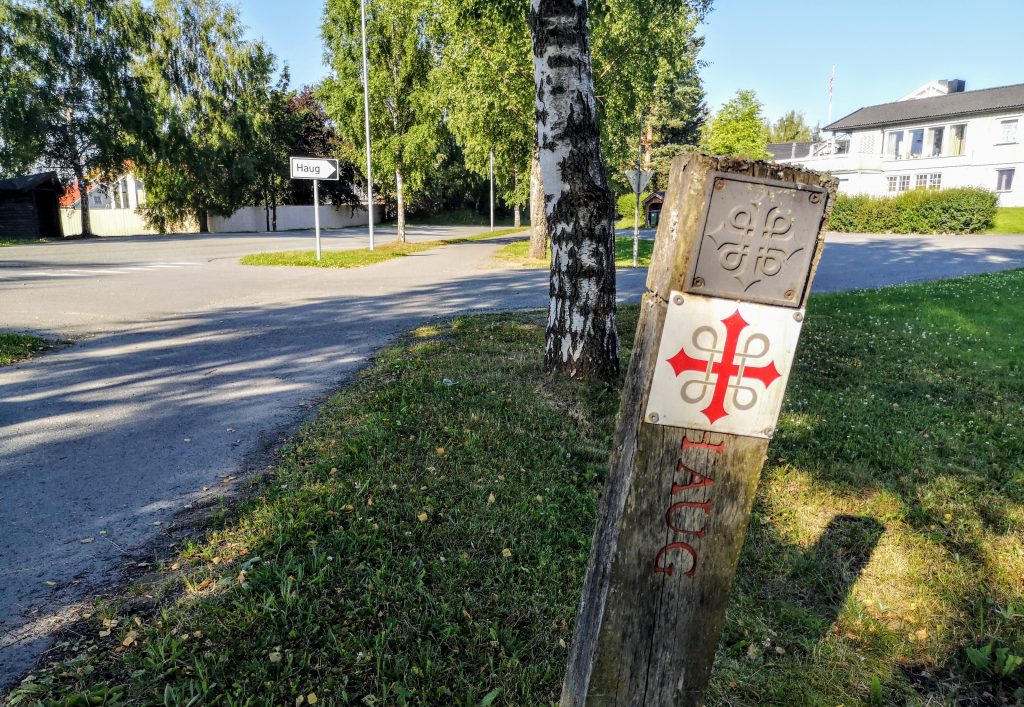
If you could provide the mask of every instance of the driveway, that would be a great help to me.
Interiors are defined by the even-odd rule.
[[[0,248],[0,327],[73,339],[77,342],[34,360],[0,370],[0,669],[0,690],[25,672],[51,643],[51,631],[69,619],[68,607],[116,579],[124,561],[162,533],[178,513],[231,486],[233,478],[266,468],[271,450],[313,412],[317,403],[341,384],[398,334],[433,318],[467,312],[543,307],[547,299],[546,272],[490,268],[490,254],[509,238],[457,244],[357,270],[243,267],[236,260],[250,251],[312,248],[312,234],[300,233],[123,238]],[[821,291],[864,287],[1024,266],[1024,236],[923,239],[919,238],[830,236],[815,288]],[[619,272],[620,301],[636,301],[643,290],[645,271],[625,270]],[[364,247],[367,234],[357,229],[324,236],[325,250]],[[482,229],[413,228],[413,240],[453,239]]]

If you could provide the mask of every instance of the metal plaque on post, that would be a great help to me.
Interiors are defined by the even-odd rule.
[[[744,175],[716,172],[713,176],[685,289],[689,293],[797,308],[801,306],[808,281],[827,198],[827,190],[816,186],[748,177]]]

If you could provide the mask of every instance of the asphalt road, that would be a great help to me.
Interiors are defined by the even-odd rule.
[[[266,466],[270,449],[312,413],[318,403],[395,336],[430,319],[460,312],[543,307],[547,296],[546,272],[494,269],[489,262],[492,250],[509,239],[458,244],[354,271],[243,267],[236,260],[247,252],[312,248],[310,233],[121,238],[0,248],[0,329],[30,331],[75,342],[31,361],[0,370],[0,689],[24,673],[50,644],[51,631],[70,618],[68,606],[116,579],[124,561],[164,531],[179,511],[232,484],[223,481]],[[1024,266],[1024,236],[919,238],[831,237],[815,283],[818,291],[858,288]],[[619,272],[620,300],[638,300],[646,273],[630,270]],[[325,236],[325,250],[364,247],[366,233],[350,230]],[[414,240],[458,237],[481,229],[415,228]]]

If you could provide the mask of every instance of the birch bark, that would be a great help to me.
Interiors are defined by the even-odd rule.
[[[531,232],[529,250],[529,257],[535,259],[542,259],[548,256],[548,235],[543,183],[541,178],[539,148],[535,146],[531,162],[530,187],[530,210]]]
[[[549,315],[547,329],[545,367],[575,377],[609,380],[618,375],[619,344],[616,327],[613,202],[601,153],[590,53],[587,0],[531,0],[530,21],[533,41],[538,145],[548,230],[552,245]]]

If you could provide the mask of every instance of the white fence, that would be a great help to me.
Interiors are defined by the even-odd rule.
[[[214,232],[258,232],[267,230],[267,213],[263,207],[246,207],[239,210],[229,217],[210,217],[210,229]],[[320,228],[331,229],[368,224],[367,209],[361,205],[356,207],[344,206],[320,206]],[[314,211],[312,206],[299,206],[277,206],[277,231],[314,228]],[[380,206],[375,208],[375,223],[380,222]]]
[[[94,234],[101,236],[118,236],[155,234],[159,232],[148,226],[139,212],[128,209],[102,209],[92,208],[90,212],[90,222]],[[210,217],[210,231],[215,232],[265,232],[267,228],[266,210],[262,207],[244,207],[229,217]],[[351,226],[368,225],[367,207],[361,205],[356,207],[344,206],[320,206],[320,228],[340,228]],[[289,206],[277,206],[277,231],[314,228],[314,215],[312,206]],[[60,209],[64,236],[81,234],[81,212],[77,209]],[[375,223],[379,223],[383,214],[379,205],[375,207]],[[192,227],[184,232],[195,233],[199,229]]]

